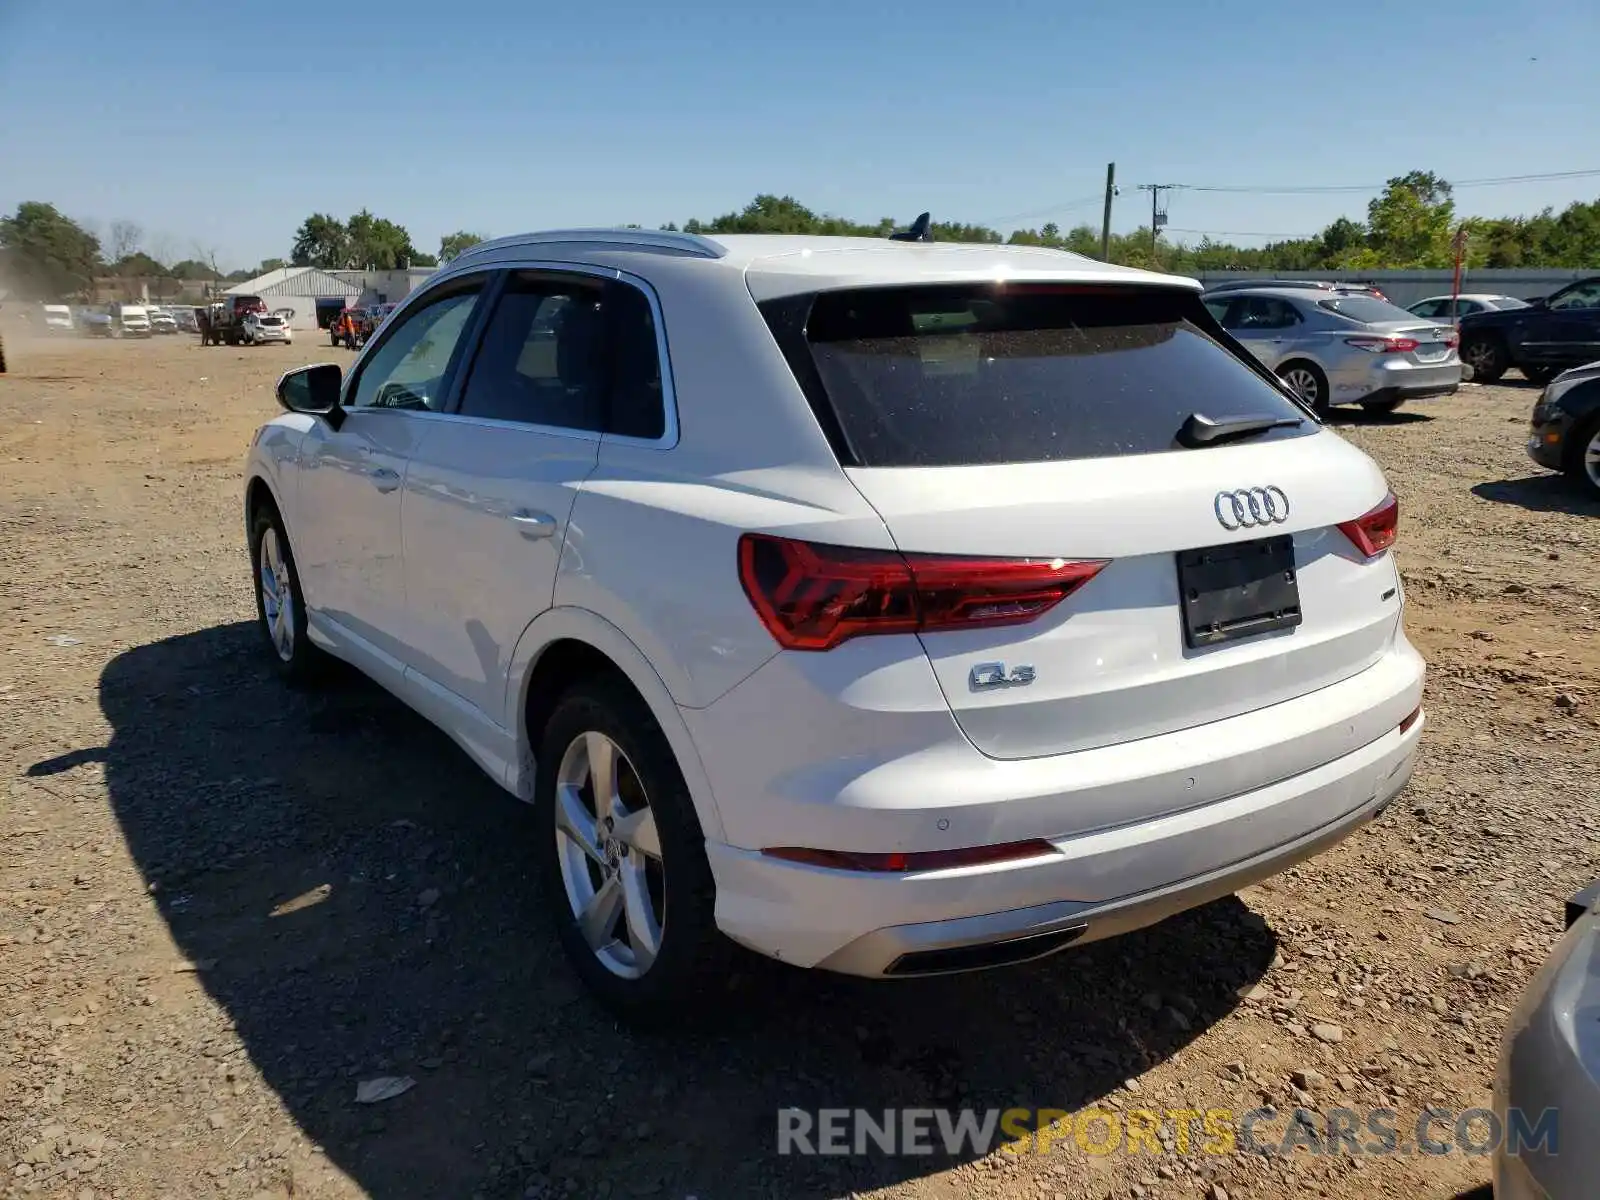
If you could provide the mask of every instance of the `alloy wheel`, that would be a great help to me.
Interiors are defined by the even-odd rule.
[[[260,541],[258,576],[265,622],[272,645],[282,661],[289,663],[294,656],[294,597],[289,573],[276,528],[267,528]]]
[[[593,730],[574,738],[562,756],[555,783],[555,836],[564,892],[583,939],[605,969],[624,979],[638,979],[650,969],[662,947],[665,883],[661,844],[655,817],[638,775],[616,741]]]
[[[1582,453],[1583,469],[1591,486],[1600,491],[1600,427],[1596,429]]]
[[[1476,375],[1482,372],[1490,365],[1496,354],[1494,346],[1489,341],[1474,341],[1467,346],[1463,358]]]
[[[1282,377],[1285,383],[1310,405],[1314,406],[1320,402],[1320,388],[1317,378],[1308,368],[1296,367],[1287,371]]]

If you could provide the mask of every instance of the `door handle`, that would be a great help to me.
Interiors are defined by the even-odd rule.
[[[373,484],[380,492],[387,493],[392,492],[400,486],[400,475],[395,471],[386,467],[377,467],[368,472],[369,477]]]
[[[522,537],[530,539],[542,539],[552,537],[556,530],[556,519],[548,514],[526,510],[519,510],[511,515],[512,522],[517,525]]]

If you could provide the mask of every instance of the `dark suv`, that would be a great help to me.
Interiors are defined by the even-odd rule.
[[[231,295],[210,304],[208,311],[209,322],[201,328],[202,344],[220,345],[224,343],[231,346],[241,343],[244,316],[252,312],[265,314],[268,308],[261,297],[249,295]]]
[[[1523,308],[1469,313],[1460,317],[1460,358],[1473,369],[1474,379],[1485,384],[1497,381],[1511,366],[1519,369],[1531,382],[1543,386],[1564,369],[1600,360],[1600,276],[1577,281]]]

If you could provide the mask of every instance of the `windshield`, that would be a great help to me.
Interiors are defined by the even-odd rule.
[[[1356,322],[1367,324],[1378,324],[1402,321],[1416,321],[1416,315],[1387,302],[1365,295],[1347,295],[1317,301],[1320,307]]]

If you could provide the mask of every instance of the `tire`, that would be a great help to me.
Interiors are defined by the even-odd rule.
[[[1542,388],[1555,378],[1560,372],[1560,368],[1547,366],[1523,366],[1519,368],[1526,379],[1531,383]]]
[[[1327,377],[1320,367],[1308,360],[1292,360],[1279,366],[1276,374],[1293,390],[1320,416],[1326,416],[1331,407]]]
[[[714,926],[715,890],[694,805],[666,738],[643,700],[618,676],[598,676],[576,683],[557,703],[539,738],[534,803],[537,853],[544,895],[560,941],[573,968],[601,1005],[629,1024],[657,1028],[690,1024],[713,1008],[732,946]],[[595,805],[591,756],[597,752],[614,765],[611,805]],[[606,914],[588,935],[581,926],[580,910]],[[600,827],[608,817],[634,826],[629,833]]]
[[[319,681],[327,664],[325,654],[308,640],[306,620],[306,608],[295,561],[281,516],[271,503],[260,506],[252,520],[249,541],[258,624],[269,659],[280,678],[294,686],[304,686]]]
[[[1361,401],[1361,407],[1368,413],[1377,415],[1390,414],[1398,410],[1406,400],[1402,397],[1377,400]]]
[[[1564,471],[1571,482],[1585,495],[1592,500],[1600,501],[1600,414],[1596,414],[1578,428],[1575,436],[1570,439],[1566,453]]]
[[[1473,371],[1472,377],[1475,382],[1491,384],[1499,380],[1510,366],[1508,354],[1502,341],[1490,334],[1468,339],[1461,347],[1460,357]]]

